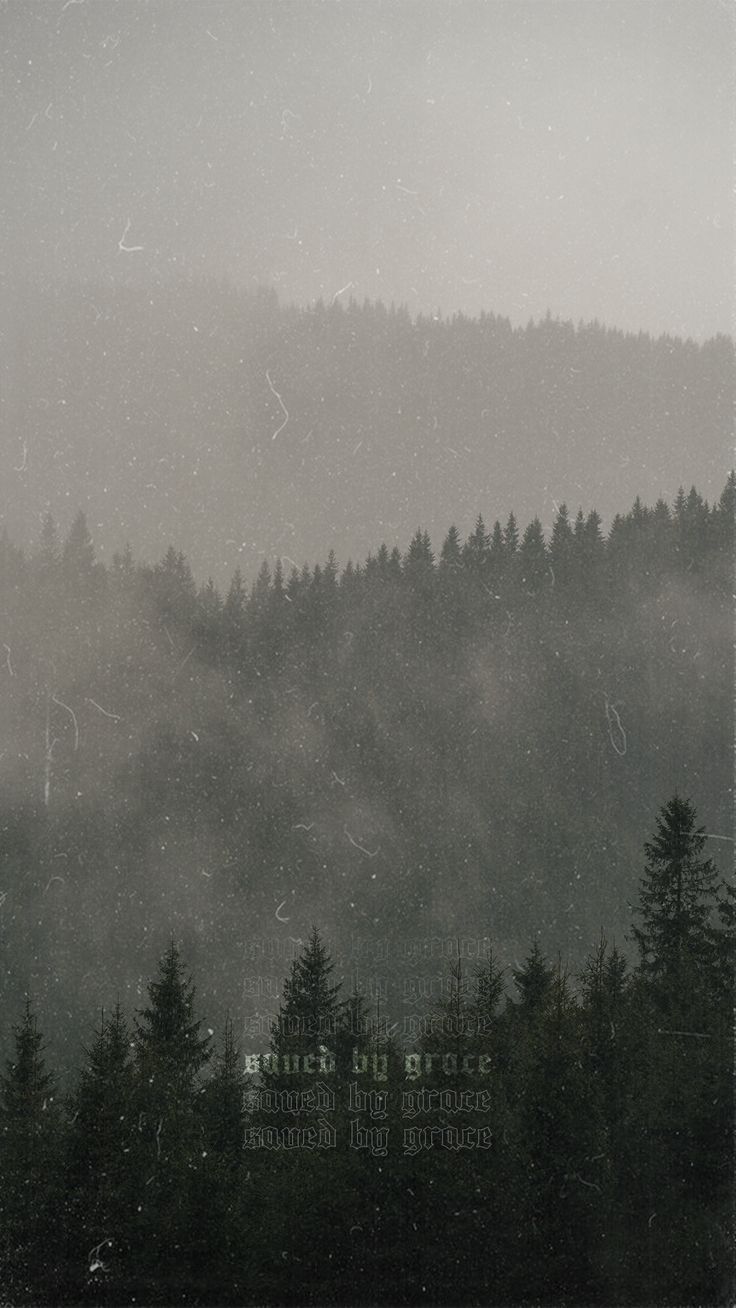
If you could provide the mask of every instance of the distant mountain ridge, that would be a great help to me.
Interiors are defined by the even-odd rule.
[[[363,557],[381,541],[402,545],[419,524],[440,539],[451,513],[465,532],[479,514],[504,520],[512,504],[523,520],[538,515],[547,527],[560,503],[598,509],[605,523],[638,494],[651,503],[696,482],[706,499],[716,499],[733,458],[734,346],[724,335],[703,344],[545,318],[519,329],[496,315],[411,318],[407,310],[367,301],[283,307],[272,290],[241,291],[222,281],[110,286],[16,281],[6,286],[0,313],[3,340],[0,446],[5,471],[0,520],[14,539],[31,545],[48,510],[65,526],[78,506],[85,508],[98,552],[107,559],[129,539],[137,555],[156,559],[171,540],[221,583],[238,567],[252,578],[263,559],[311,563],[332,547],[340,563]]]

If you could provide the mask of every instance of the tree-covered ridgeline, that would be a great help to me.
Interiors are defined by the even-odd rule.
[[[13,537],[30,548],[39,513],[81,503],[107,556],[129,537],[146,558],[156,558],[162,541],[173,540],[201,572],[222,581],[240,560],[249,576],[260,563],[259,553],[317,559],[331,542],[341,560],[363,558],[385,534],[403,544],[420,521],[439,546],[450,504],[464,538],[483,505],[514,509],[521,521],[573,495],[609,520],[639,494],[646,502],[695,481],[710,500],[717,496],[731,457],[735,370],[733,341],[723,335],[704,342],[621,331],[596,321],[575,323],[551,317],[518,326],[496,313],[413,316],[403,307],[340,299],[301,308],[280,303],[275,293],[194,278],[109,284],[22,280],[9,276],[0,294],[0,328],[12,344],[0,359],[0,453],[9,478],[3,519]]]
[[[529,921],[545,921],[550,952],[580,963],[602,919],[620,940],[637,887],[632,870],[651,814],[677,785],[688,786],[713,842],[730,832],[732,723],[731,592],[734,478],[730,477],[717,504],[707,505],[695,489],[649,508],[638,501],[603,534],[597,515],[560,508],[548,539],[537,523],[478,521],[467,540],[451,527],[439,547],[419,528],[403,553],[380,545],[364,563],[340,567],[332,556],[311,568],[266,563],[250,585],[237,572],[223,595],[212,582],[198,587],[188,563],[172,546],[157,565],[138,563],[128,550],[106,567],[99,563],[82,513],[63,534],[48,517],[31,554],[0,542],[0,835],[0,987],[5,1008],[14,1012],[29,989],[49,1013],[49,1039],[61,1066],[69,1061],[80,1013],[107,1007],[111,994],[134,1006],[155,960],[161,935],[173,929],[184,940],[218,1022],[231,1003],[236,1031],[248,1017],[268,1017],[268,1005],[243,994],[243,977],[266,966],[245,965],[248,938],[304,938],[318,916],[342,967],[353,936],[475,935],[474,923],[487,916],[503,963],[516,966],[527,946]]]
[[[239,1048],[228,1020],[214,1042],[198,1014],[199,1004],[179,948],[172,939],[131,1022],[116,1004],[89,1033],[70,1093],[59,1095],[33,1005],[28,1000],[13,1030],[13,1050],[0,1085],[0,1273],[5,1294],[16,1304],[446,1304],[724,1305],[732,1302],[733,1084],[733,893],[704,852],[705,834],[691,802],[677,794],[661,809],[641,867],[629,958],[603,936],[576,973],[546,955],[536,934],[524,961],[510,973],[491,954],[473,967],[458,958],[424,1035],[410,1047],[333,978],[334,965],[316,928],[291,966],[268,1052],[258,1060]]]

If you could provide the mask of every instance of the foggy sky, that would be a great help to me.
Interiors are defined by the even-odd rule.
[[[344,294],[406,303],[412,311],[493,310],[521,323],[545,313],[701,339],[733,328],[733,178],[734,30],[732,12],[716,0],[536,0],[402,0],[7,0],[0,10],[2,115],[0,270],[154,279],[177,270],[227,273],[244,284],[271,283],[284,300],[302,302]]]

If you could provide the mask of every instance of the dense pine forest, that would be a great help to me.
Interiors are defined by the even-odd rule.
[[[136,562],[127,551],[106,568],[97,562],[83,513],[62,536],[49,518],[28,556],[6,539],[0,544],[2,892],[2,991],[5,1011],[14,1011],[31,992],[47,1014],[54,1054],[63,1066],[75,1064],[79,1017],[119,996],[135,1004],[171,930],[183,943],[217,1022],[233,1005],[236,1018],[267,1028],[282,971],[317,920],[347,976],[353,938],[493,937],[505,966],[521,965],[532,924],[543,925],[548,949],[580,964],[603,926],[619,944],[630,924],[641,845],[658,808],[675,790],[689,794],[714,840],[729,836],[731,816],[731,562],[734,476],[711,507],[693,490],[650,509],[638,502],[603,535],[597,515],[560,508],[548,541],[537,522],[478,523],[466,541],[450,526],[438,550],[419,528],[404,553],[381,546],[361,565],[339,567],[333,557],[302,571],[264,564],[250,589],[236,572],[223,596],[211,582],[197,588],[187,561],[172,547],[155,567]],[[400,982],[400,959],[388,948],[386,974]],[[264,984],[246,991],[244,979],[257,972]]]
[[[733,1005],[734,897],[705,853],[706,836],[689,801],[676,796],[663,805],[643,854],[630,960],[602,936],[576,975],[548,959],[537,941],[510,977],[490,955],[469,973],[458,958],[428,1032],[408,1054],[355,991],[347,996],[332,979],[333,964],[316,928],[291,968],[267,1055],[243,1057],[230,1022],[216,1042],[204,1025],[179,950],[172,940],[132,1022],[117,1004],[102,1012],[87,1032],[83,1061],[69,1094],[60,1095],[31,1003],[15,1023],[13,1052],[0,1086],[0,1271],[5,1296],[15,1304],[517,1304],[724,1305],[732,1302]]]
[[[478,519],[466,539],[451,525],[440,544],[419,526],[404,552],[379,544],[362,563],[264,566],[249,586],[237,570],[225,588],[197,584],[187,559],[173,546],[152,566],[124,552],[101,564],[83,511],[62,531],[48,515],[32,550],[0,542],[2,720],[0,926],[6,1070],[1,1091],[2,1290],[12,1303],[714,1304],[731,1302],[733,891],[718,870],[731,864],[732,744],[731,603],[735,475],[712,505],[694,487],[650,508],[639,500],[604,533],[598,513],[558,506],[553,525]]]

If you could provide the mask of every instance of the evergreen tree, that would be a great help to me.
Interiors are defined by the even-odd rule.
[[[622,1167],[637,1165],[637,1184],[618,1206],[625,1215],[625,1242],[630,1251],[629,1277],[641,1296],[652,1302],[719,1302],[730,1253],[724,1243],[733,1174],[733,1033],[730,1001],[723,992],[722,937],[717,929],[715,870],[709,858],[703,858],[704,830],[697,827],[694,806],[676,795],[660,810],[655,837],[645,845],[647,863],[637,912],[642,924],[633,930],[641,955],[632,990],[634,1057],[633,1091],[623,1133]]]
[[[542,952],[538,941],[535,937],[529,954],[522,967],[513,970],[514,981],[519,993],[519,1011],[526,1018],[530,1018],[540,1013],[550,992],[555,972]]]
[[[130,1057],[131,1037],[118,1003],[109,1019],[103,1014],[94,1041],[86,1053],[87,1060],[69,1104],[71,1117],[67,1143],[67,1177],[72,1199],[67,1211],[70,1238],[67,1253],[69,1283],[84,1291],[122,1298],[126,1281],[125,1265],[130,1256],[130,1232],[135,1180],[132,1167],[132,1148],[134,1140],[133,1100],[134,1084]]]
[[[736,472],[732,470],[729,475],[714,513],[717,544],[728,547],[732,552],[734,537],[734,530],[736,523]]]
[[[599,944],[592,956],[587,961],[580,975],[582,994],[583,1044],[589,1063],[591,1079],[598,1089],[600,1106],[610,1132],[615,1133],[628,1085],[625,1024],[628,1014],[628,978],[626,961],[615,946],[610,950],[602,932]]]
[[[535,1297],[546,1303],[591,1303],[596,1291],[595,1266],[603,1231],[601,1197],[603,1193],[601,1167],[602,1124],[591,1085],[583,1071],[580,1056],[578,1011],[560,964],[549,979],[547,997],[521,1093],[518,1146],[523,1160],[522,1207],[527,1235],[527,1258],[516,1286],[525,1299]],[[536,963],[534,970],[541,978],[542,972]]]
[[[345,1084],[347,1041],[339,996],[340,986],[330,981],[334,966],[315,926],[301,954],[292,964],[289,977],[284,982],[282,1004],[272,1028],[270,1052],[262,1061],[260,1100],[252,1119],[253,1129],[286,1132],[315,1129],[325,1136],[325,1123],[334,1141],[326,1148],[280,1148],[268,1153],[267,1173],[264,1169],[264,1149],[248,1147],[248,1156],[260,1180],[259,1246],[267,1258],[272,1248],[288,1251],[288,1259],[300,1263],[300,1273],[311,1282],[310,1301],[320,1303],[336,1275],[331,1268],[345,1266],[347,1235],[356,1218],[348,1206],[355,1189],[347,1182],[357,1165],[354,1151],[349,1151],[345,1126]],[[279,1279],[263,1286],[262,1299],[281,1292]],[[322,1103],[325,1092],[334,1095],[336,1111],[324,1106],[316,1108],[316,1095]],[[325,1166],[329,1166],[330,1184],[325,1186]],[[337,1068],[336,1049],[341,1053],[340,1076]]]
[[[135,1026],[134,1045],[137,1083],[147,1104],[149,1120],[160,1109],[164,1115],[189,1106],[197,1090],[197,1078],[211,1056],[210,1037],[200,1035],[202,1021],[194,1017],[194,987],[191,979],[185,978],[178,948],[172,940],[159,965],[159,976],[148,985],[149,1005],[138,1013]],[[160,1143],[159,1155],[164,1146]]]
[[[440,561],[440,568],[454,573],[461,566],[462,556],[459,533],[455,526],[451,525],[442,546]]]
[[[541,524],[537,517],[527,527],[524,532],[519,552],[519,565],[520,583],[523,589],[532,594],[536,594],[544,587],[549,585],[551,581],[547,551]]]
[[[56,1102],[56,1076],[46,1068],[43,1039],[31,1003],[27,999],[22,1020],[12,1027],[14,1050],[0,1083],[0,1280],[4,1293],[23,1303],[46,1302],[61,1278],[60,1228],[57,1217],[61,1198],[62,1179],[59,1171],[60,1123]]]
[[[496,519],[492,530],[490,544],[490,554],[491,562],[499,569],[505,557],[505,553],[504,532],[498,519]]]
[[[193,1236],[198,1220],[198,1178],[206,1151],[200,1103],[200,1074],[211,1057],[210,1036],[200,1034],[201,1020],[194,1017],[194,986],[185,976],[178,950],[173,940],[160,962],[158,976],[148,987],[149,1003],[136,1017],[134,1040],[134,1109],[138,1115],[134,1157],[139,1183],[135,1237],[144,1251],[135,1269],[139,1287],[151,1281],[175,1297],[190,1275],[190,1258],[195,1248]]]
[[[254,1215],[251,1211],[252,1186],[245,1165],[244,1143],[247,1115],[245,1099],[246,1083],[240,1052],[235,1041],[232,1022],[228,1016],[225,1023],[222,1044],[216,1055],[212,1076],[204,1087],[200,1103],[203,1132],[202,1164],[194,1172],[192,1183],[193,1232],[188,1257],[194,1270],[192,1280],[197,1288],[198,1302],[240,1302],[247,1298],[248,1284],[253,1275],[248,1227]]]
[[[431,547],[431,543],[427,532],[418,528],[410,543],[403,565],[405,575],[412,580],[419,581],[431,575],[434,567],[434,559]]]
[[[558,509],[553,525],[549,549],[550,559],[556,584],[565,585],[570,578],[571,563],[573,555],[574,541],[573,529],[570,524],[567,506],[563,503]]]
[[[517,523],[514,513],[510,512],[505,529],[503,534],[504,548],[506,559],[509,560],[515,556],[519,546],[519,535]]]
[[[60,549],[56,524],[54,518],[50,513],[46,513],[43,520],[40,543],[37,558],[42,569],[51,573],[60,561]]]
[[[696,814],[692,804],[676,795],[660,810],[653,839],[644,846],[647,863],[640,885],[640,902],[637,912],[642,924],[632,930],[640,952],[640,968],[659,1004],[670,1013],[683,1015],[713,982],[717,969],[718,938],[714,935],[716,900],[716,870],[711,860],[702,856],[706,841],[703,827],[696,827]]]
[[[224,603],[222,619],[223,647],[226,659],[234,661],[243,647],[245,626],[245,615],[247,603],[247,595],[240,568],[235,568]]]
[[[468,538],[463,549],[463,558],[467,566],[479,573],[484,573],[490,558],[490,538],[486,530],[482,515],[479,513],[472,533]]]
[[[154,567],[152,578],[152,590],[155,604],[162,622],[186,630],[190,628],[195,615],[197,594],[194,579],[189,565],[183,554],[170,546],[162,561]]]
[[[63,547],[62,562],[64,570],[70,579],[83,583],[92,573],[95,565],[94,548],[84,512],[79,510],[74,519]]]
[[[334,1069],[335,1044],[339,1021],[339,984],[333,984],[330,979],[334,967],[317,930],[314,926],[310,937],[299,958],[294,960],[290,975],[284,982],[283,999],[272,1033],[268,1069],[264,1074],[264,1081],[269,1086],[287,1084],[294,1089],[312,1081],[318,1070]],[[313,1072],[303,1070],[305,1057],[311,1060],[307,1067],[314,1067]],[[298,1070],[294,1060],[299,1062]]]
[[[245,1099],[245,1080],[240,1052],[235,1041],[232,1020],[228,1017],[225,1023],[222,1046],[216,1056],[213,1073],[203,1092],[203,1112],[205,1123],[205,1137],[209,1149],[232,1165],[238,1166],[242,1160],[243,1135],[246,1118]]]

